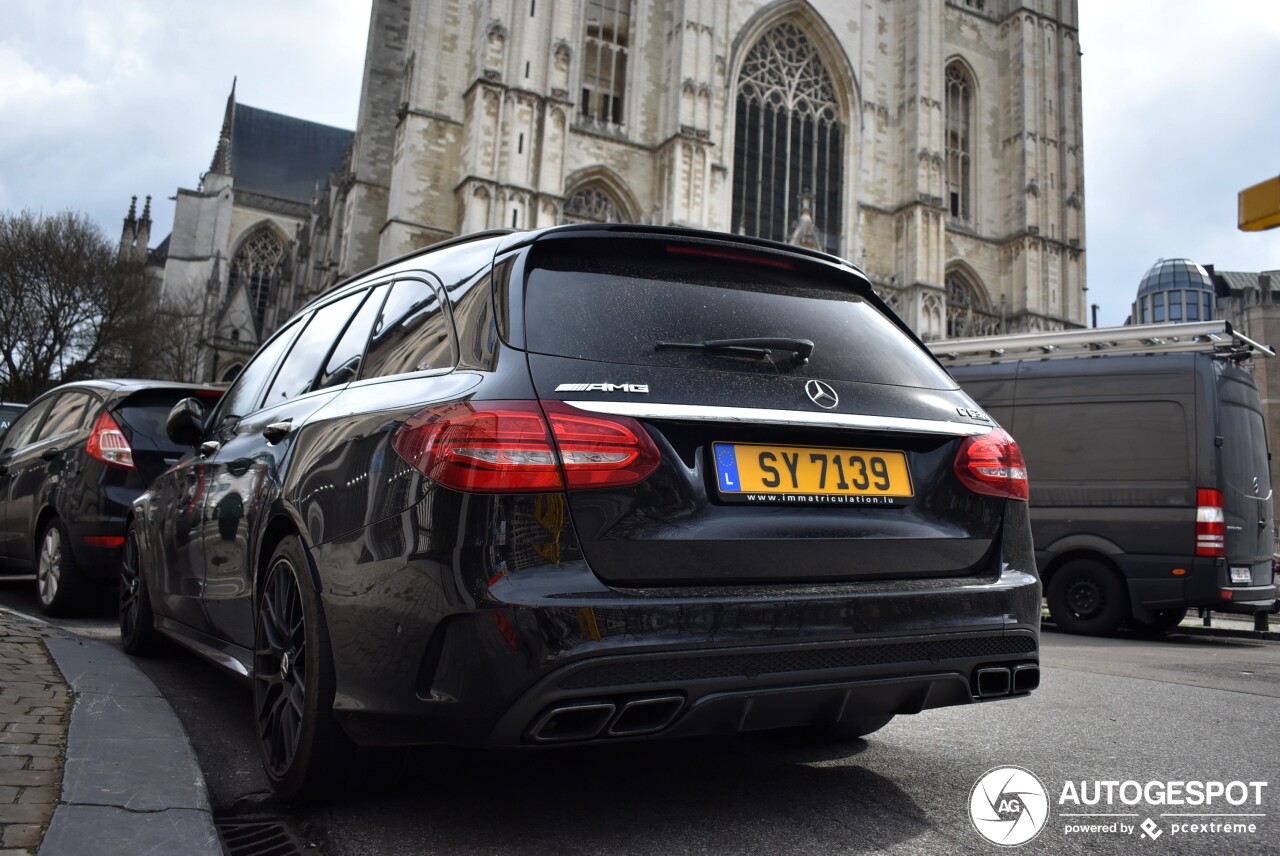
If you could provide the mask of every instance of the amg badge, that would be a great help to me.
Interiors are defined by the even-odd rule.
[[[606,383],[564,383],[556,387],[556,392],[586,392],[593,391],[609,393],[617,392],[649,394],[649,384],[624,383],[620,384]]]

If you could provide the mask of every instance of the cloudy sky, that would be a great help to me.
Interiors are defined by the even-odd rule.
[[[219,0],[3,0],[5,25],[0,32],[0,210],[84,210],[114,236],[132,195],[153,195],[156,244],[172,224],[172,195],[178,187],[194,187],[211,157],[232,77],[238,77],[238,99],[255,106],[351,129],[355,123],[369,8],[368,0]],[[1100,324],[1122,324],[1142,273],[1160,257],[1186,256],[1228,270],[1280,269],[1280,230],[1245,234],[1236,229],[1236,194],[1245,187],[1280,173],[1280,14],[1272,0],[1122,0],[1080,0],[1084,101],[1088,299],[1101,305]]]

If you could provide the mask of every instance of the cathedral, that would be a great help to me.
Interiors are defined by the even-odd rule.
[[[199,304],[206,320],[203,377],[229,379],[271,331],[305,300],[366,267],[457,234],[492,228],[530,229],[568,222],[635,222],[730,231],[822,249],[853,261],[901,316],[925,339],[1083,327],[1086,317],[1080,56],[1074,0],[432,0],[373,0],[356,130],[336,129],[236,103],[233,87],[211,165],[196,190],[179,190],[173,233],[164,246],[163,293],[169,303]]]

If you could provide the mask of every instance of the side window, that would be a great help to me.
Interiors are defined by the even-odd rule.
[[[355,379],[359,374],[361,362],[370,333],[390,286],[382,285],[372,290],[332,351],[317,381],[316,388],[321,389],[345,384]]]
[[[273,376],[279,360],[297,335],[306,319],[304,318],[288,326],[261,348],[240,373],[219,404],[216,414],[210,425],[218,427],[247,415],[257,409],[264,389]]]
[[[394,284],[374,327],[361,377],[375,377],[455,367],[457,361],[450,323],[437,291],[431,284],[420,280],[402,280]]]
[[[32,442],[43,418],[49,410],[54,401],[54,397],[50,396],[34,404],[19,415],[4,436],[0,452],[24,447]]]
[[[460,298],[454,293],[454,319],[459,340],[460,363],[472,367],[487,367],[491,364],[497,340],[497,330],[492,309],[492,285],[490,276],[486,273],[469,284]]]
[[[272,383],[264,403],[268,407],[289,400],[310,391],[332,342],[337,338],[359,304],[364,293],[357,292],[318,308],[297,339]]]
[[[58,397],[36,439],[43,440],[67,434],[87,426],[88,412],[90,403],[96,401],[93,397],[86,393],[78,391],[69,391],[63,393]]]

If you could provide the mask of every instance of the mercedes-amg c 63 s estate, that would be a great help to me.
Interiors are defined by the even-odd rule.
[[[167,428],[192,450],[134,504],[123,569],[121,624],[126,650],[141,654],[165,634],[250,682],[263,764],[282,797],[313,796],[337,782],[354,747],[437,743],[494,746],[597,743],[788,728],[837,739],[866,735],[900,714],[1025,694],[1037,686],[1040,591],[1028,523],[1026,474],[1018,446],[954,382],[852,266],[826,254],[737,236],[651,227],[591,225],[467,236],[397,259],[339,286],[309,304],[265,344],[210,413],[195,399],[175,407]]]

